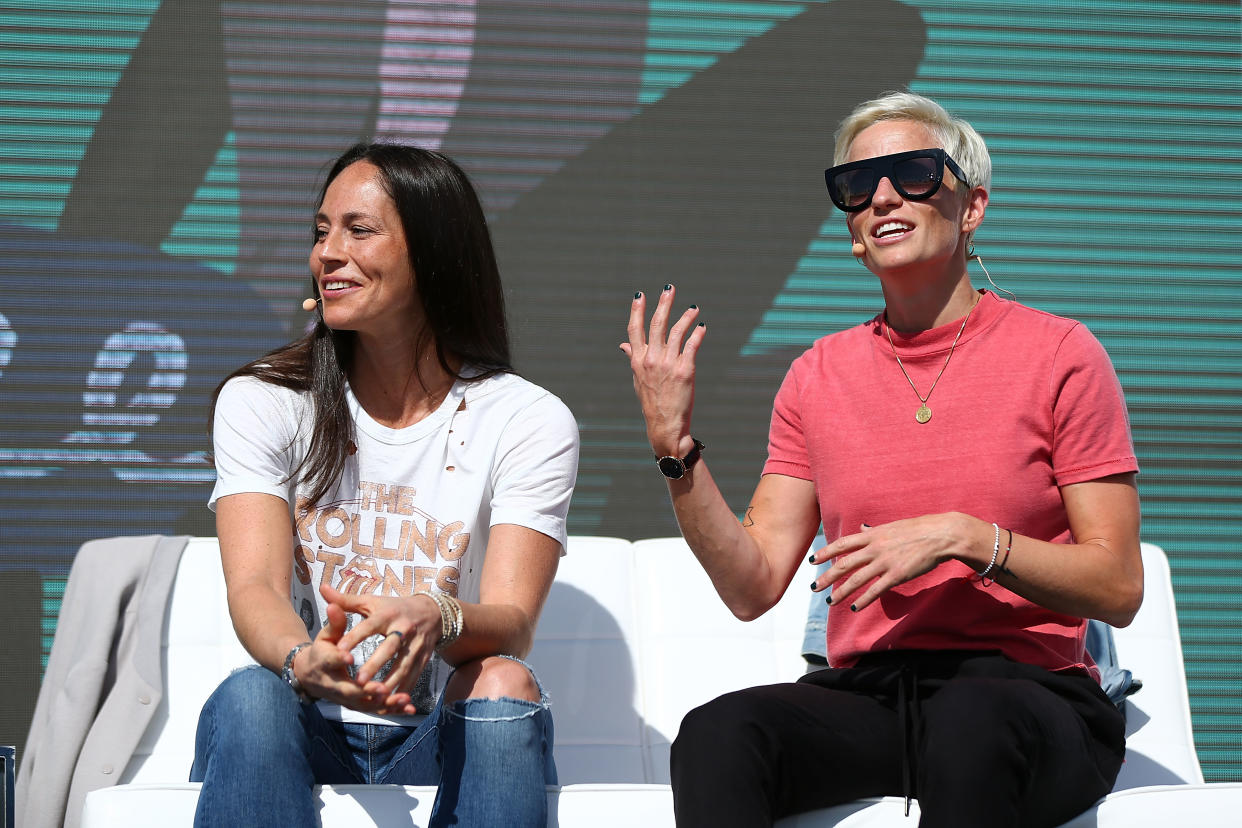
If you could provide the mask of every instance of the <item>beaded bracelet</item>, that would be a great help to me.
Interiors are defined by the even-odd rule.
[[[1000,543],[1000,529],[997,523],[993,523],[994,531],[994,542],[992,556],[988,565],[982,572],[978,573],[981,582],[984,587],[990,586],[995,580],[990,581],[986,578],[995,565],[999,555]]]
[[[436,646],[436,650],[441,650],[450,646],[459,638],[464,628],[464,615],[460,604],[455,598],[445,593],[432,591],[421,593],[435,602],[440,612],[441,618],[441,637]]]
[[[464,630],[464,614],[460,603],[452,596],[445,593],[439,593],[444,601],[451,608],[452,618],[449,634],[442,637],[436,649],[443,649],[454,643],[460,636]]]
[[[1000,561],[1000,571],[1004,572],[1012,548],[1013,538],[1013,529],[1007,529],[1008,535],[1007,544],[1005,549],[1004,556]],[[984,587],[989,586],[995,582],[995,578],[986,581],[981,575],[981,580]]]

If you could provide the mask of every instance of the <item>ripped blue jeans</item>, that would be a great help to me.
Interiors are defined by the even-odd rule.
[[[229,676],[207,701],[200,715],[190,782],[202,782],[194,826],[317,826],[318,818],[310,787],[317,784],[400,784],[438,787],[429,825],[543,827],[548,823],[545,785],[557,783],[553,752],[553,725],[545,690],[539,685],[541,702],[510,699],[466,699],[444,705],[442,699],[420,725],[412,727],[349,723],[325,719],[313,703],[302,703],[282,679],[262,667],[247,667]]]

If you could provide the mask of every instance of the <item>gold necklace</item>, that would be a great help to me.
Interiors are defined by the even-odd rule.
[[[920,394],[896,351],[891,335],[891,328],[888,324],[886,313],[883,321],[890,348],[902,372],[916,395],[920,400],[921,404],[915,415],[916,421],[921,424],[927,423],[932,418],[932,411],[927,403],[951,359],[958,341],[974,308],[979,303],[977,298],[966,316],[953,341],[946,359],[926,396]]]

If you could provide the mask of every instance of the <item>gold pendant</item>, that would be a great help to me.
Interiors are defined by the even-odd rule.
[[[923,424],[927,423],[932,418],[932,411],[924,402],[917,411],[915,415],[915,418],[918,423]]]

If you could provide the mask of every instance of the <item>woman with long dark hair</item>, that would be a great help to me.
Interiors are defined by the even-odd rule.
[[[478,196],[461,170],[443,155],[397,144],[353,146],[333,164],[320,195],[310,259],[317,308],[314,327],[306,336],[240,369],[221,385],[212,418],[218,482],[212,493],[231,614],[238,637],[259,665],[235,672],[212,694],[201,715],[191,780],[203,782],[195,825],[315,825],[314,784],[387,783],[438,785],[432,825],[545,825],[545,784],[555,783],[550,713],[538,680],[523,662],[565,542],[565,520],[576,474],[578,435],[572,416],[558,399],[511,372],[501,283]]]

